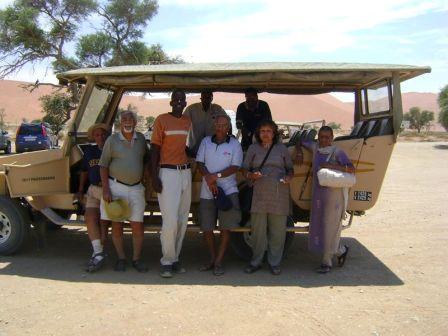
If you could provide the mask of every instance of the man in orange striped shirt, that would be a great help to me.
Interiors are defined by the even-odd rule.
[[[191,123],[190,118],[182,114],[186,104],[186,96],[183,90],[173,90],[170,103],[173,111],[160,115],[155,119],[151,142],[151,160],[152,184],[154,189],[158,194],[158,199],[163,221],[161,235],[162,255],[160,276],[167,278],[173,277],[173,273],[184,273],[185,269],[180,266],[179,256],[188,221],[191,199],[191,171],[186,152],[186,143]]]

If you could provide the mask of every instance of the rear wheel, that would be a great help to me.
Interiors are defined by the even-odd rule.
[[[6,146],[5,151],[4,149],[5,154],[10,154],[11,152],[11,142],[8,141]]]
[[[0,196],[0,254],[7,255],[15,253],[22,247],[28,236],[29,232],[29,224],[26,217],[24,209],[21,209],[21,205],[15,200],[4,196]]]

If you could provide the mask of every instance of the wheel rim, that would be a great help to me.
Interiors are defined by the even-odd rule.
[[[11,224],[9,219],[4,213],[0,212],[0,244],[5,243],[9,238],[11,234]]]
[[[248,246],[252,247],[251,235],[251,231],[247,231],[249,232],[243,232],[243,238],[245,242]],[[243,226],[247,227],[250,227],[250,221],[249,221]]]

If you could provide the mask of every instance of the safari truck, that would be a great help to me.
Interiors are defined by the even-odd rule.
[[[0,254],[10,254],[19,250],[28,236],[30,227],[37,217],[42,218],[56,225],[85,225],[81,217],[71,216],[79,210],[73,200],[78,187],[83,147],[87,142],[87,129],[94,123],[113,125],[122,96],[130,92],[152,93],[157,92],[169,92],[176,88],[184,89],[188,93],[197,93],[204,89],[210,89],[215,91],[241,93],[248,87],[253,87],[262,92],[279,94],[309,95],[336,92],[353,93],[353,126],[349,135],[335,138],[335,144],[346,152],[356,168],[356,185],[351,188],[348,206],[350,220],[344,226],[350,226],[354,214],[363,213],[373,207],[378,199],[383,181],[402,121],[401,82],[431,71],[429,67],[400,65],[331,63],[218,63],[214,64],[185,64],[128,66],[80,69],[57,74],[60,84],[75,86],[81,89],[80,100],[61,148],[0,157]],[[292,212],[289,218],[287,238],[289,242],[295,233],[308,231],[307,222],[309,217],[312,179],[310,154],[305,152],[304,165],[294,166],[294,177],[291,183]],[[232,247],[242,257],[247,258],[250,253],[250,221],[246,215],[240,226],[233,234]],[[145,228],[152,232],[160,230],[161,222],[156,195],[150,193],[145,214]],[[296,126],[294,133],[285,140],[291,154],[295,156],[295,144],[301,140],[316,141],[316,129]],[[198,171],[193,172],[191,219],[187,230],[199,230],[196,219],[201,179]],[[239,176],[241,192],[244,192],[245,181]]]

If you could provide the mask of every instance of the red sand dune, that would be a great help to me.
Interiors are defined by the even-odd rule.
[[[263,93],[258,96],[269,103],[275,120],[300,122],[310,120],[324,119],[328,122],[340,123],[343,129],[349,129],[353,122],[353,108],[351,103],[344,103],[330,94],[310,95],[282,95]],[[11,126],[20,124],[24,118],[29,121],[43,117],[39,97],[55,90],[52,86],[42,85],[32,92],[22,89],[20,85],[29,84],[24,82],[1,80],[0,85],[0,108],[5,108],[6,120]],[[119,106],[125,107],[129,104],[136,106],[139,114],[145,116],[156,116],[170,110],[169,99],[150,99],[139,96],[125,96]],[[438,115],[437,94],[431,93],[414,93],[403,93],[403,108],[406,112],[410,107],[414,106],[433,111]],[[225,109],[236,111],[238,104],[244,100],[244,94],[237,94],[217,92],[214,96],[214,102],[221,105]],[[188,104],[199,102],[199,95],[188,96]]]

